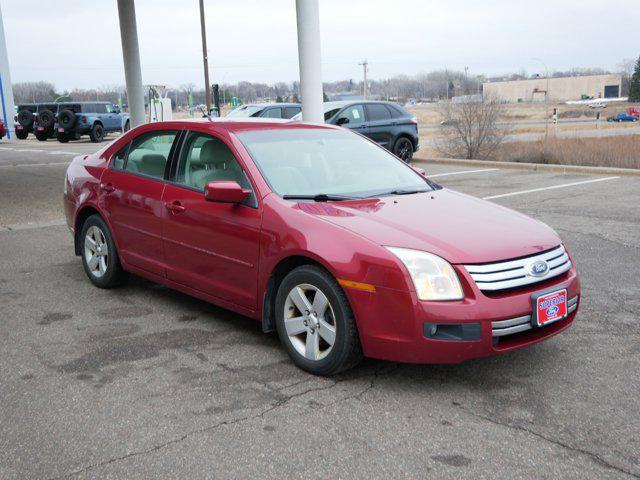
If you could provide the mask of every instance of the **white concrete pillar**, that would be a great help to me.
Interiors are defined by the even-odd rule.
[[[323,109],[323,93],[321,67],[321,56],[319,22],[319,11],[318,0],[296,0],[298,48],[299,60],[300,88],[303,121],[324,123]]]
[[[131,129],[145,123],[144,94],[142,80],[135,10],[135,0],[118,0],[118,7],[121,38],[127,95],[127,100],[130,116],[130,121]]]
[[[1,6],[0,9],[0,81],[1,85],[0,98],[0,115],[4,121],[7,131],[7,140],[13,139],[15,131],[14,128],[14,100],[8,58],[8,54],[2,16]]]

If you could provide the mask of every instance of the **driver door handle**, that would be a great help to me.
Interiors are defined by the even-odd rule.
[[[177,214],[185,211],[185,207],[178,201],[174,201],[173,203],[165,203],[166,208],[172,213]]]

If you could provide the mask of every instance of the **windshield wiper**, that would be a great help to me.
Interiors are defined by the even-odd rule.
[[[381,192],[365,197],[366,198],[370,198],[382,196],[399,195],[406,195],[420,193],[424,193],[430,190],[414,189],[407,189],[405,190],[401,189],[397,189],[393,190]]]
[[[348,196],[342,195],[320,193],[318,194],[307,195],[303,194],[300,195],[296,194],[291,194],[283,195],[282,199],[289,199],[312,200],[318,202],[351,200],[359,198],[357,197]]]

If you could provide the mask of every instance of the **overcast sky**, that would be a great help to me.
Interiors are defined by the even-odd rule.
[[[349,78],[360,79],[363,73],[357,63],[368,58],[371,78],[383,78],[399,74],[416,74],[446,67],[461,70],[468,66],[472,74],[501,74],[525,69],[529,73],[545,73],[541,61],[551,70],[579,67],[600,67],[613,70],[624,59],[640,56],[638,0],[535,0],[320,0],[323,81]],[[0,0],[6,34],[13,81],[49,80],[59,89],[86,88],[124,83],[124,78],[116,1],[80,0]],[[298,79],[295,0],[205,0],[211,77],[213,82],[228,83],[240,80],[272,82]],[[187,83],[203,84],[198,0],[136,0],[137,18],[144,82],[176,86]]]

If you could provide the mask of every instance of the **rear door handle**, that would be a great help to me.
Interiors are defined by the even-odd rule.
[[[113,185],[113,184],[109,182],[110,183],[101,183],[100,185],[100,189],[105,192],[107,193],[111,193],[115,191],[116,189]]]
[[[173,203],[165,203],[166,208],[171,212],[175,214],[180,213],[185,211],[185,207],[178,201],[174,201]]]

